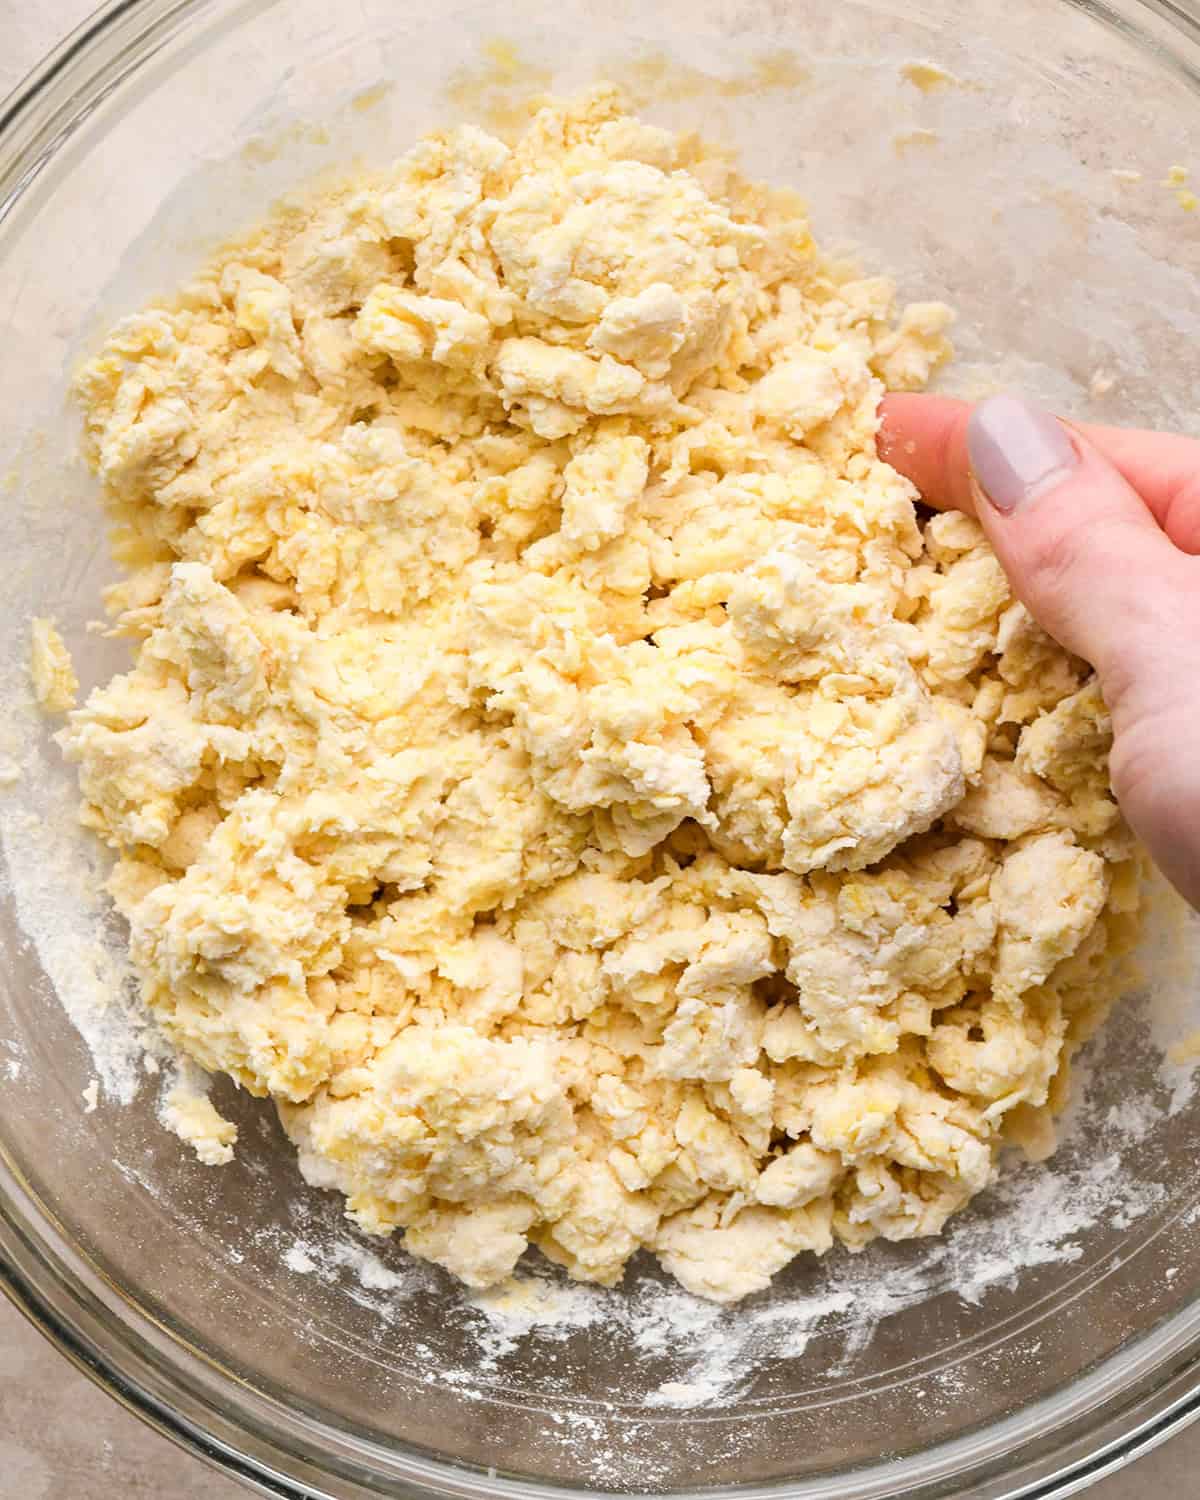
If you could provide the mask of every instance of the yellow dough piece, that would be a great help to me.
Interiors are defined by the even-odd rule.
[[[44,714],[61,714],[74,707],[79,685],[69,652],[53,621],[44,617],[36,617],[31,621],[29,671],[36,703]]]
[[[636,1250],[649,1248],[691,1291],[726,1302],[760,1288],[797,1253],[933,1233],[990,1179],[1011,1111],[1029,1125],[1060,1098],[1069,1053],[1110,999],[1115,957],[1130,939],[1130,846],[1106,787],[1107,718],[1090,677],[1023,615],[977,525],[961,515],[920,519],[914,489],[876,455],[877,402],[886,388],[918,388],[950,354],[942,305],[896,306],[892,284],[822,255],[795,195],[744,182],[723,155],[629,117],[614,90],[600,86],[571,103],[543,106],[511,145],[469,126],[424,139],[390,171],[280,212],[164,305],[125,320],[78,376],[89,457],[102,482],[126,576],[107,601],[137,660],[72,714],[62,742],[79,769],[85,820],[118,854],[112,882],[150,1011],[188,1057],[277,1102],[309,1180],[345,1193],[351,1218],[480,1287],[503,1281],[530,1243],[581,1279],[613,1285]],[[190,1122],[214,1162],[233,1146],[208,1116]]]

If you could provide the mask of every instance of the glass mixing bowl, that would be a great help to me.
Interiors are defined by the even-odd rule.
[[[273,1495],[553,1495],[641,1490],[805,1497],[1062,1496],[1150,1445],[1200,1411],[1200,1097],[1193,1094],[1186,1038],[1197,1031],[1196,927],[1159,902],[1147,941],[1144,983],[1095,1042],[1051,1166],[1011,1164],[999,1188],[953,1222],[946,1239],[797,1262],[770,1292],[728,1311],[693,1302],[640,1264],[619,1292],[572,1290],[533,1264],[521,1295],[481,1304],[391,1243],[366,1244],[340,1218],[340,1200],[305,1186],[268,1107],[219,1088],[217,1102],[241,1127],[236,1163],[204,1169],[155,1120],[161,1082],[142,1061],[119,1007],[105,1002],[122,936],[104,914],[98,855],[74,829],[71,779],[29,706],[23,664],[30,614],[56,614],[89,686],[122,663],[123,650],[86,629],[111,566],[66,391],[69,365],[114,318],[175,287],[219,240],[262,215],[271,199],[326,172],[388,159],[428,127],[464,116],[502,125],[521,95],[616,77],[650,118],[737,147],[751,174],[798,186],[811,201],[817,233],[896,273],[907,296],[943,296],[959,308],[960,389],[1016,383],[1077,416],[1187,428],[1200,375],[1200,220],[1169,168],[1200,160],[1200,12],[1169,0],[658,0],[445,1],[439,8],[386,0],[114,0],[45,62],[0,119],[0,397],[6,557],[0,817],[3,846],[0,1079],[0,1266],[7,1290],[71,1359],[160,1429]]]

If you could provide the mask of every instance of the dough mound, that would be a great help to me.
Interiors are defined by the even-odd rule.
[[[344,1192],[352,1219],[481,1288],[505,1279],[531,1242],[579,1279],[612,1285],[643,1246],[694,1292],[727,1302],[759,1289],[799,1251],[932,1234],[990,1180],[1005,1135],[1044,1144],[1071,1050],[1103,1011],[1134,920],[1133,850],[1106,785],[1107,718],[1090,676],[1030,622],[972,520],[917,515],[913,488],[875,455],[876,405],[885,388],[917,388],[948,355],[944,306],[894,307],[893,285],[820,254],[795,196],[743,182],[722,155],[629,117],[606,86],[570,103],[540,108],[514,146],[470,126],[426,138],[388,173],[281,211],[165,305],[123,321],[78,378],[89,456],[103,484],[126,577],[106,601],[137,662],[72,712],[62,743],[79,766],[85,819],[118,853],[112,884],[150,1011],[186,1055],[276,1102],[310,1180]]]

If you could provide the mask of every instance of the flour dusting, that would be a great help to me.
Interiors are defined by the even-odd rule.
[[[4,856],[3,884],[14,905],[18,924],[37,955],[50,994],[56,995],[88,1047],[103,1094],[129,1104],[137,1093],[140,1058],[150,1042],[137,1011],[134,982],[124,951],[124,937],[113,916],[104,888],[104,854],[80,831],[72,797],[64,796],[55,779],[34,774],[27,775],[21,786],[26,798],[6,797],[0,807],[0,843]]]
[[[645,1401],[649,1410],[723,1408],[743,1396],[745,1386],[766,1361],[800,1359],[817,1333],[834,1333],[842,1353],[829,1375],[841,1373],[866,1349],[883,1320],[946,1293],[977,1306],[993,1288],[1015,1288],[1024,1274],[1046,1264],[1072,1264],[1084,1256],[1084,1237],[1099,1221],[1126,1228],[1162,1204],[1168,1195],[1162,1184],[1131,1177],[1122,1160],[1120,1134],[1114,1134],[1114,1149],[1078,1168],[1012,1163],[993,1191],[988,1217],[960,1216],[940,1238],[924,1242],[916,1264],[881,1271],[876,1254],[831,1253],[819,1266],[819,1288],[804,1296],[778,1296],[730,1310],[699,1299],[644,1272],[633,1272],[619,1291],[572,1283],[544,1263],[534,1261],[504,1286],[464,1298],[460,1311],[474,1332],[471,1362],[460,1368],[438,1368],[437,1379],[462,1388],[484,1386],[504,1359],[519,1350],[526,1361],[535,1361],[537,1347],[562,1342],[584,1329],[604,1330],[642,1358],[672,1357],[681,1372],[652,1391]],[[433,1287],[438,1272],[412,1259],[399,1271],[386,1265],[366,1244],[348,1235],[325,1243],[301,1237],[280,1249],[288,1270],[339,1285],[390,1323],[398,1320]],[[1086,1079],[1072,1129],[1109,1128],[1111,1113],[1090,1108]],[[1143,1101],[1132,1114],[1138,1140],[1162,1114]]]

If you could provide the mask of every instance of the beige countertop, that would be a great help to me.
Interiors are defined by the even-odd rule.
[[[120,1497],[124,1500],[232,1500],[247,1493],[241,1485],[219,1477],[134,1418],[77,1372],[11,1307],[0,1298],[0,1500],[55,1500],[67,1496]],[[90,13],[95,0],[0,0],[0,96],[6,93],[56,42]],[[1139,1462],[1135,1474],[1125,1470],[1089,1490],[1089,1500],[1132,1500],[1153,1493],[1167,1500],[1189,1500],[1196,1492],[1196,1475],[1200,1470],[1200,1422]]]

